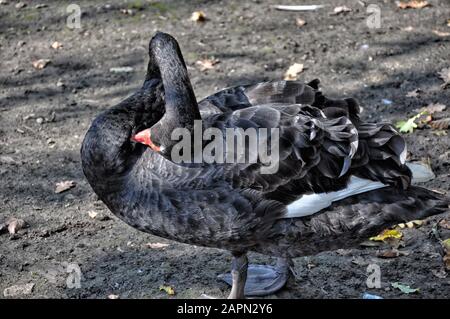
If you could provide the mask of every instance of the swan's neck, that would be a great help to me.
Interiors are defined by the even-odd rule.
[[[201,119],[197,102],[189,77],[185,63],[177,42],[173,38],[162,35],[156,35],[150,44],[150,58],[158,68],[156,72],[162,78],[165,94],[165,100],[166,116],[167,120],[173,123],[177,123],[181,127],[192,127],[195,119]]]

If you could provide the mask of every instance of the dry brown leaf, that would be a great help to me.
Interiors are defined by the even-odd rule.
[[[403,9],[410,9],[408,8],[415,9],[421,9],[428,6],[432,6],[426,1],[414,0],[406,2],[402,1],[398,1],[397,4],[398,8]]]
[[[202,11],[196,11],[192,13],[190,20],[196,22],[202,22],[206,21],[206,16],[204,12]]]
[[[384,258],[395,258],[401,256],[406,256],[410,255],[411,252],[409,251],[399,251],[398,249],[394,248],[392,248],[392,249],[380,251],[377,253],[377,257]]]
[[[450,270],[450,237],[442,242],[446,255],[443,257],[444,265],[447,271]]]
[[[352,10],[352,9],[346,6],[338,6],[337,8],[336,6],[331,14],[333,15],[337,15],[343,13],[351,12]]]
[[[290,66],[284,75],[284,80],[296,80],[298,76],[304,69],[304,65],[299,63],[294,63],[294,64]]]
[[[420,89],[416,89],[412,91],[411,91],[406,94],[406,97],[418,97],[419,95],[422,91]]]
[[[446,88],[449,84],[450,86],[450,66],[449,68],[445,68],[438,72],[439,77],[444,81],[444,84],[442,84],[442,88]]]
[[[433,129],[432,134],[439,137],[445,136],[449,135],[448,134],[446,130],[434,130]]]
[[[428,114],[432,115],[432,114],[444,111],[446,109],[446,105],[438,103],[432,103],[427,106],[420,109],[419,112],[425,112]]]
[[[432,121],[432,116],[426,113],[424,113],[418,117],[417,122],[417,128],[423,128]]]
[[[50,63],[51,63],[51,60],[47,59],[40,59],[32,62],[33,67],[38,70],[43,69]]]
[[[439,226],[445,229],[446,229],[450,230],[450,219],[444,219],[439,222]]]
[[[61,48],[63,47],[62,43],[61,43],[57,41],[56,41],[52,43],[51,47],[56,50]]]
[[[18,230],[22,229],[25,225],[26,224],[24,220],[13,217],[7,220],[6,223],[8,226],[8,232],[11,234],[13,234],[17,233]]]
[[[169,246],[169,244],[161,243],[148,243],[147,242],[146,247],[153,249],[164,249]]]
[[[440,130],[445,130],[449,128],[450,126],[450,118],[443,118],[445,119],[435,120],[431,121],[429,124],[433,129]]]
[[[174,289],[170,286],[161,285],[159,288],[161,291],[165,291],[168,295],[175,295],[175,293]]]
[[[197,61],[196,63],[199,67],[201,72],[206,71],[212,69],[213,69],[216,64],[220,63],[220,60],[213,58],[211,59],[205,59]]]
[[[378,253],[377,252],[377,257],[384,258],[395,258],[400,256],[400,255],[399,251],[395,249],[390,249],[392,250],[385,250]]]
[[[64,181],[56,183],[56,186],[55,193],[61,193],[70,189],[76,186],[76,183],[73,181]]]
[[[306,25],[307,22],[304,20],[300,18],[297,18],[296,20],[296,24],[298,27],[302,27],[302,26]]]
[[[437,30],[433,30],[433,33],[438,36],[441,37],[446,37],[450,36],[450,32],[445,32]]]

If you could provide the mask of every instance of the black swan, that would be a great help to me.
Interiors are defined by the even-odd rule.
[[[142,88],[119,104],[99,114],[87,132],[81,148],[82,168],[87,179],[95,192],[114,214],[131,226],[154,235],[185,243],[229,250],[233,254],[232,272],[220,277],[233,286],[229,298],[268,295],[283,287],[288,277],[292,258],[315,254],[321,251],[352,247],[392,225],[445,212],[448,207],[449,200],[427,189],[410,185],[413,174],[405,163],[406,151],[405,140],[387,123],[372,124],[360,120],[358,103],[353,99],[331,100],[318,90],[318,79],[306,84],[295,81],[275,81],[225,89],[197,103],[178,43],[170,35],[158,32],[150,41],[148,71]],[[256,161],[204,162],[177,161],[173,158],[178,145],[171,133],[180,128],[195,135],[195,123],[200,123],[202,131],[212,127],[221,134],[230,129],[255,128],[258,142],[278,143],[277,171],[262,173],[268,164],[258,157]],[[250,250],[279,258],[276,267],[249,265],[246,254]],[[177,152],[183,158],[197,155],[194,146]],[[254,153],[244,142],[244,155],[250,158]],[[210,154],[216,159],[225,156],[216,150]],[[208,147],[202,139],[197,152]],[[278,133],[277,141],[272,131],[275,127]],[[191,137],[186,144],[196,144]],[[219,146],[226,143],[220,140]]]

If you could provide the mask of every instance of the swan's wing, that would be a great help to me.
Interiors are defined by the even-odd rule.
[[[214,114],[234,111],[258,105],[273,103],[312,105],[316,103],[316,97],[322,94],[317,94],[319,81],[314,80],[308,83],[304,83],[297,81],[275,81],[263,82],[255,84],[242,86],[238,86],[227,88],[205,98],[199,102],[199,107],[202,117],[208,116]]]
[[[252,148],[249,143],[243,143],[243,151],[236,148],[227,148],[224,155],[229,163],[228,150],[234,151],[232,164],[224,165],[228,171],[227,177],[231,179],[235,187],[256,189],[265,192],[270,192],[294,180],[302,178],[315,167],[319,178],[337,179],[345,176],[350,167],[351,159],[356,152],[358,139],[357,131],[349,119],[343,116],[335,119],[327,119],[320,110],[314,107],[297,104],[282,104],[276,103],[244,108],[231,113],[214,115],[205,120],[207,127],[218,128],[223,132],[222,136],[226,136],[229,129],[234,134],[241,130],[239,137],[257,134],[258,149]],[[273,153],[266,151],[271,148]]]

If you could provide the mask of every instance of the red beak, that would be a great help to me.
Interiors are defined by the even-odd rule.
[[[145,129],[145,130],[138,132],[135,136],[134,134],[131,138],[132,141],[144,144],[150,146],[150,144],[154,144],[151,142],[150,135],[150,129]]]
[[[159,152],[161,151],[161,148],[155,145],[151,140],[151,133],[150,128],[139,132],[131,137],[131,140],[135,142],[141,143],[148,146],[154,150],[154,151]]]

